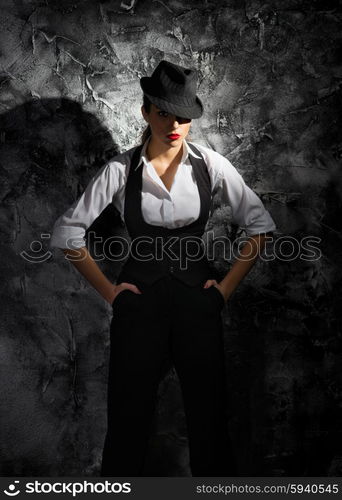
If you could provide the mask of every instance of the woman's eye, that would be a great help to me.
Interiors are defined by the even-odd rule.
[[[168,113],[164,111],[159,111],[158,114],[159,116],[166,117],[168,116]]]

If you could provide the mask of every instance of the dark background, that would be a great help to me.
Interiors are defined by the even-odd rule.
[[[342,476],[342,443],[341,232],[341,157],[342,5],[338,0],[316,1],[183,1],[172,0],[74,1],[0,0],[0,231],[1,301],[0,474],[4,476],[98,476],[106,423],[106,392],[111,309],[64,258],[60,251],[49,252],[48,241],[54,222],[82,192],[90,179],[111,155],[136,145],[142,132],[140,76],[149,75],[162,58],[199,69],[199,94],[206,108],[202,119],[193,123],[192,139],[225,155],[261,197],[277,224],[276,237],[320,237],[320,258],[309,262],[298,257],[287,261],[258,262],[224,308],[229,414],[229,426],[238,458],[240,476]],[[172,368],[161,383],[148,463],[154,475],[189,476],[185,419],[177,376]],[[218,234],[229,234],[229,208],[217,209],[211,222]],[[110,206],[96,223],[99,231],[115,231],[117,217]],[[118,268],[112,262],[99,263],[114,281]],[[216,268],[226,272],[230,266],[217,256]]]

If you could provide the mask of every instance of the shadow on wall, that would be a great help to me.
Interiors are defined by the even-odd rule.
[[[99,296],[94,301],[94,291],[84,284],[84,280],[57,249],[54,260],[48,246],[50,233],[55,221],[83,191],[90,179],[106,161],[117,153],[118,149],[109,132],[94,115],[85,112],[79,104],[67,99],[37,99],[25,103],[0,115],[0,181],[1,209],[0,226],[1,236],[2,292],[1,351],[3,355],[2,380],[9,380],[1,389],[1,435],[2,450],[0,475],[15,475],[22,476],[79,474],[83,465],[86,475],[93,475],[92,467],[97,464],[105,429],[105,368],[104,347],[108,342],[108,310]],[[108,236],[119,222],[119,213],[110,204],[88,230]],[[95,323],[98,331],[93,333]]]
[[[78,103],[67,99],[38,99],[26,103],[0,115],[1,144],[1,199],[5,208],[16,205],[18,209],[24,205],[27,224],[37,232],[32,236],[37,236],[39,229],[43,231],[52,226],[56,218],[64,212],[83,191],[90,179],[104,163],[119,151],[111,136],[95,116],[84,111]],[[0,229],[6,233],[6,228],[10,234],[7,242],[14,245],[14,249],[18,250],[22,248],[20,243],[23,236],[26,242],[29,231],[25,231],[25,223],[19,210],[16,217],[7,217],[14,223]],[[97,220],[95,227],[103,227],[103,218],[117,215],[115,208],[109,205]],[[43,209],[36,212],[40,203]],[[30,208],[35,210],[30,218]]]

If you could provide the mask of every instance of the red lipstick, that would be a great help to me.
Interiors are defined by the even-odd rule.
[[[180,137],[182,137],[178,134],[169,134],[167,137],[172,140],[175,140],[179,138]]]

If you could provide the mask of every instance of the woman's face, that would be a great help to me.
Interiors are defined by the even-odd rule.
[[[179,146],[188,134],[191,126],[191,119],[177,117],[174,115],[164,111],[151,103],[150,111],[148,114],[142,105],[142,113],[146,121],[150,126],[153,139],[171,147],[175,147]]]

